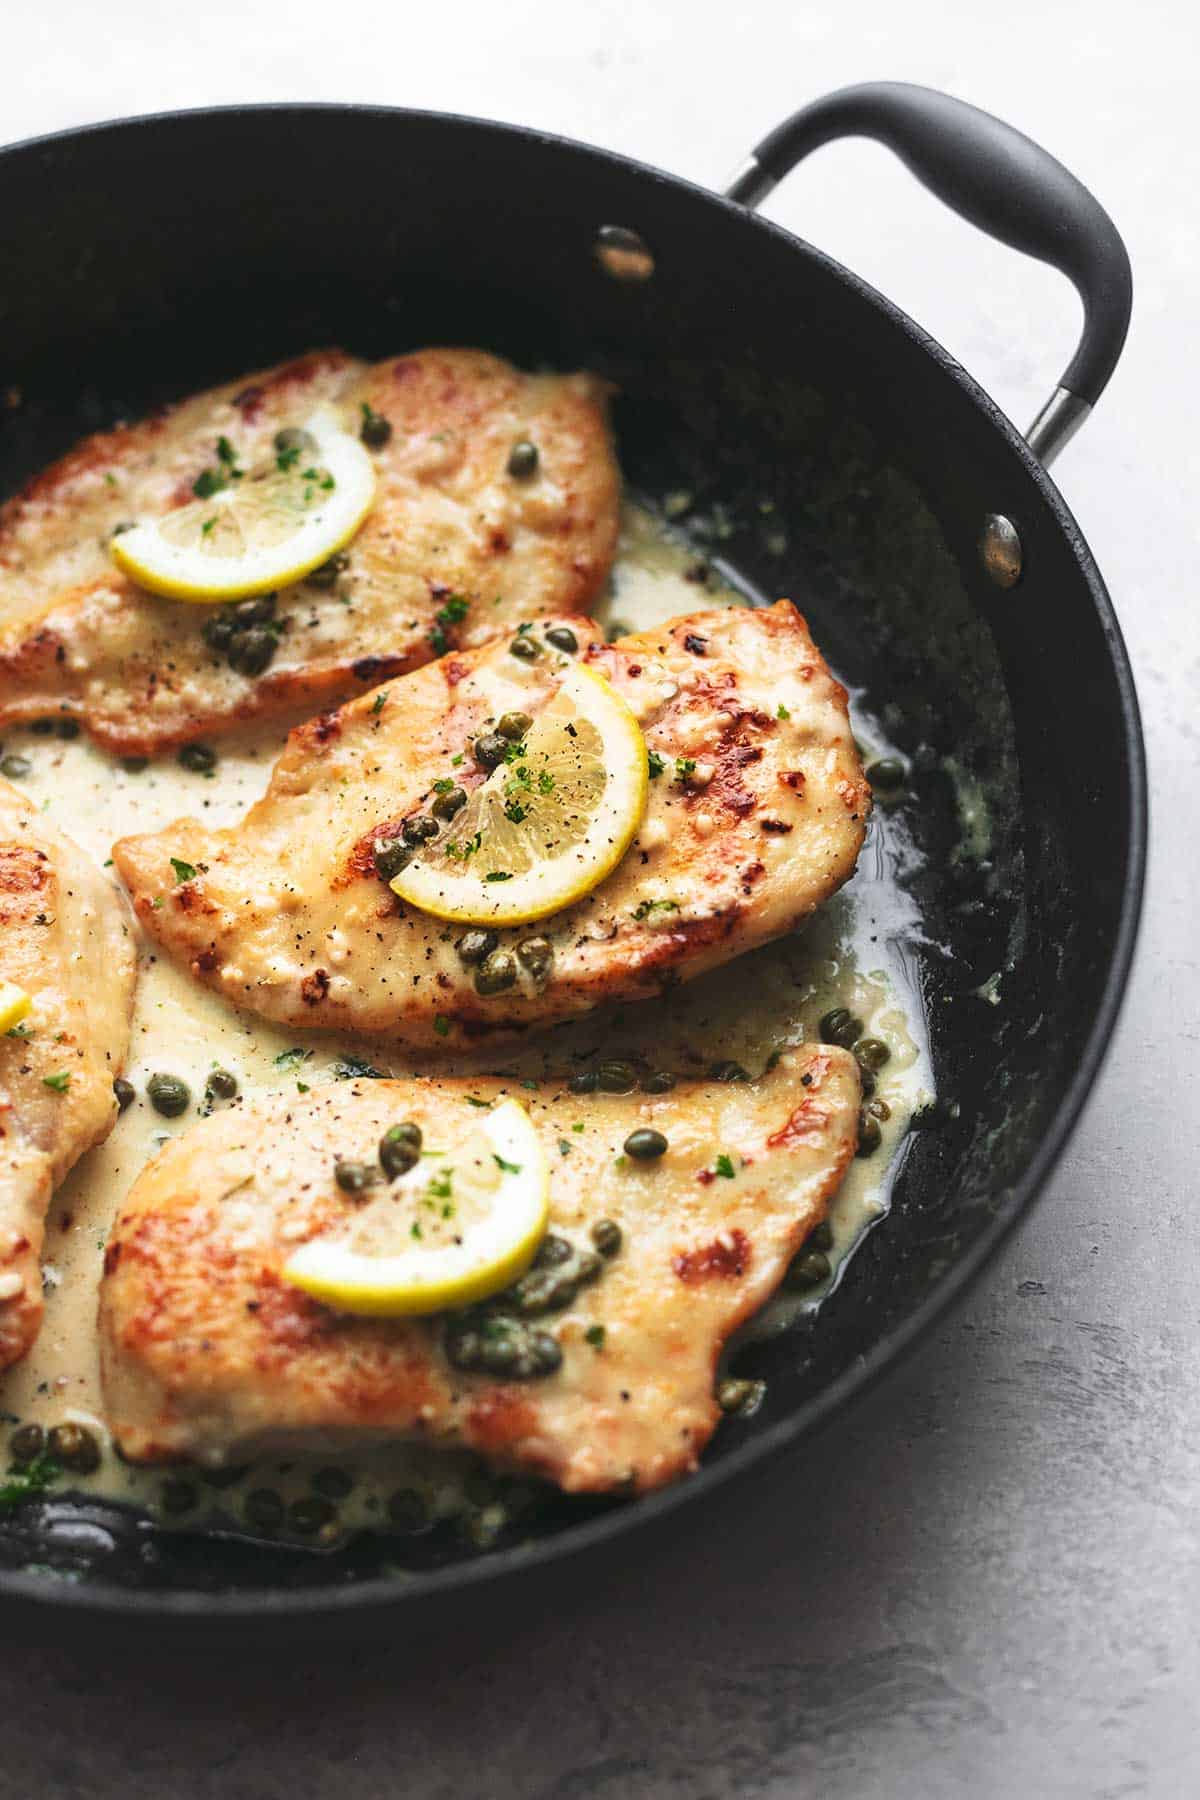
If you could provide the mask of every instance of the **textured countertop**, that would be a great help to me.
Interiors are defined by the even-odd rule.
[[[1191,1144],[1196,1131],[1198,772],[1195,294],[1200,275],[1195,11],[1174,1],[947,9],[943,0],[703,8],[683,0],[416,7],[217,0],[192,11],[114,0],[104,7],[55,1],[5,12],[5,138],[119,114],[231,100],[357,99],[461,110],[546,126],[718,183],[762,133],[802,101],[850,80],[892,76],[944,87],[1004,116],[1051,148],[1103,198],[1126,236],[1136,274],[1135,326],[1104,404],[1055,471],[1107,578],[1131,646],[1146,718],[1155,809],[1152,871],[1138,964],[1106,1070],[1049,1192],[970,1297],[912,1359],[798,1459],[692,1513],[601,1584],[564,1564],[554,1611],[529,1615],[516,1588],[487,1628],[305,1654],[228,1652],[204,1662],[8,1645],[0,1670],[0,1797],[269,1800],[311,1795],[516,1800],[721,1800],[733,1794],[855,1800],[1193,1795],[1200,1790],[1200,1507],[1200,1216]],[[1079,309],[1062,279],[975,237],[874,146],[843,144],[816,156],[772,198],[770,213],[875,280],[964,360],[1019,423],[1031,418],[1066,360]]]

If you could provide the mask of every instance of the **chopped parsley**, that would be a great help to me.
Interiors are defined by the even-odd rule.
[[[504,816],[511,822],[520,824],[528,815],[529,809],[517,800],[508,800],[504,807]]]
[[[195,879],[197,872],[196,867],[188,862],[173,856],[169,859],[173,868],[177,884],[185,883]]]
[[[382,710],[389,696],[389,690],[384,689],[377,694],[374,700],[371,710],[373,715],[378,715]]]
[[[639,921],[644,920],[657,912],[679,911],[679,903],[671,899],[645,900],[639,903],[633,912],[634,918]]]
[[[656,751],[648,751],[648,771],[650,780],[656,779],[661,776],[665,768],[665,761]]]
[[[520,1174],[523,1166],[506,1160],[497,1153],[493,1153],[493,1160],[502,1172],[515,1175]]]
[[[459,753],[451,758],[451,766],[458,768],[462,765],[464,758],[463,753]]]
[[[431,1178],[427,1190],[428,1194],[432,1197],[445,1200],[451,1198],[453,1169],[447,1169],[438,1173]]]
[[[606,1336],[606,1327],[602,1324],[593,1324],[587,1328],[584,1335],[586,1342],[598,1352],[603,1348]]]
[[[274,1060],[275,1066],[281,1069],[287,1070],[297,1067],[310,1057],[314,1053],[301,1047],[293,1047],[278,1054]]]
[[[489,1102],[477,1097],[468,1095],[466,1099],[467,1104],[478,1109],[488,1109]]]
[[[566,1156],[570,1154],[572,1150],[571,1144],[565,1139],[558,1139],[558,1147],[562,1155]]]
[[[676,758],[675,765],[675,780],[680,783],[685,783],[694,775],[696,766],[695,760],[690,758]]]
[[[197,498],[206,499],[223,490],[227,484],[227,478],[221,469],[208,468],[201,471],[192,484],[192,490]]]
[[[451,792],[456,784],[449,778],[439,778],[434,782],[433,787],[434,791],[438,794],[445,794]]]
[[[722,1153],[716,1158],[715,1167],[715,1172],[719,1176],[731,1179],[735,1177],[735,1171],[732,1159],[727,1153]]]
[[[336,1079],[342,1080],[362,1078],[379,1079],[388,1079],[387,1075],[362,1058],[351,1056],[344,1056],[334,1063],[333,1072]]]
[[[290,446],[278,451],[276,458],[276,465],[279,472],[285,473],[294,467],[299,458],[300,452],[299,446]]]
[[[446,856],[452,860],[466,860],[480,849],[482,835],[481,831],[477,831],[471,840],[456,840],[446,845],[445,850]]]
[[[49,1487],[61,1477],[62,1471],[60,1464],[48,1455],[42,1454],[23,1467],[10,1471],[0,1487],[0,1509],[11,1509],[27,1499],[36,1497],[46,1492]]]
[[[423,1236],[422,1227],[418,1221],[414,1221],[411,1225],[410,1230],[410,1235],[415,1239],[421,1239]]]
[[[217,454],[220,462],[231,470],[236,467],[237,458],[235,450],[227,436],[221,435],[217,441]]]
[[[507,871],[498,871],[494,870],[486,872],[484,879],[486,882],[491,883],[504,882],[512,879],[512,873]]]
[[[790,711],[786,705],[780,703],[777,708],[776,718],[780,720],[786,720],[790,719],[791,715]]]
[[[43,1085],[59,1093],[66,1093],[70,1085],[70,1073],[66,1071],[60,1071],[43,1078]]]
[[[444,655],[450,647],[450,641],[447,635],[447,628],[461,623],[468,615],[470,603],[460,595],[451,594],[435,615],[435,622],[429,633],[429,640],[436,655]]]
[[[440,1036],[444,1036],[448,1035],[450,1028],[450,1023],[448,1019],[445,1015],[439,1014],[434,1017],[433,1025],[434,1031]]]

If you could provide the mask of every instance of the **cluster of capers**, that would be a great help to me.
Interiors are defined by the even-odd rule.
[[[832,1249],[834,1240],[833,1229],[825,1219],[810,1232],[803,1246],[790,1263],[784,1278],[784,1287],[798,1291],[814,1287],[829,1277],[832,1267],[828,1253]]]
[[[276,595],[270,593],[221,606],[204,624],[202,632],[205,643],[237,673],[252,678],[264,673],[275,657],[279,639],[276,623]]]
[[[562,1350],[553,1335],[530,1322],[571,1307],[581,1289],[597,1281],[606,1260],[618,1255],[624,1237],[618,1222],[604,1218],[591,1227],[592,1250],[585,1249],[552,1232],[544,1238],[529,1270],[507,1289],[478,1306],[448,1317],[444,1347],[451,1366],[467,1371],[482,1372],[509,1379],[526,1380],[552,1375],[562,1364]]]
[[[468,800],[466,790],[447,779],[434,784],[434,796],[427,814],[417,814],[403,821],[398,831],[375,839],[372,848],[374,866],[381,879],[389,882],[404,869],[420,847],[438,838],[442,825],[456,817]],[[530,716],[519,712],[508,712],[497,721],[494,729],[477,738],[472,747],[477,764],[489,772],[505,761],[512,747],[524,737],[532,723]]]
[[[517,980],[519,963],[535,981],[544,981],[550,973],[553,963],[553,947],[549,939],[539,933],[520,940],[513,951],[500,946],[498,933],[488,928],[471,928],[457,940],[456,947],[461,961],[469,967],[475,967],[474,987],[481,996],[490,996],[511,988]]]
[[[670,1070],[649,1068],[624,1059],[604,1059],[595,1068],[579,1070],[569,1078],[568,1088],[573,1094],[584,1095],[599,1092],[610,1094],[625,1095],[640,1089],[643,1093],[660,1094],[671,1091],[676,1085],[677,1078]]]
[[[878,1149],[882,1139],[881,1123],[890,1117],[890,1108],[884,1100],[875,1096],[878,1072],[890,1058],[890,1049],[882,1039],[864,1036],[863,1023],[844,1006],[828,1011],[820,1020],[819,1031],[823,1041],[852,1051],[858,1064],[865,1104],[859,1113],[858,1156],[868,1156]]]
[[[422,1130],[414,1121],[403,1121],[388,1128],[379,1139],[376,1163],[339,1159],[335,1164],[334,1179],[344,1193],[355,1195],[365,1192],[382,1178],[391,1181],[408,1172],[420,1160],[423,1138]]]
[[[15,1430],[9,1442],[10,1459],[18,1467],[27,1467],[35,1462],[44,1454],[66,1469],[79,1474],[90,1474],[100,1466],[101,1449],[95,1434],[82,1424],[66,1422],[53,1427],[47,1432],[38,1424],[27,1424]]]
[[[182,1115],[191,1104],[191,1090],[181,1078],[168,1072],[156,1071],[146,1080],[145,1093],[155,1110],[165,1117],[174,1118]],[[200,1110],[203,1117],[211,1113],[218,1100],[232,1100],[239,1093],[239,1083],[232,1073],[220,1067],[213,1067],[206,1078],[203,1099]],[[113,1083],[113,1091],[120,1111],[124,1112],[136,1097],[136,1088],[126,1079],[118,1076]]]
[[[76,739],[80,733],[80,725],[77,719],[65,710],[57,716],[41,718],[33,721],[29,728],[34,735],[41,736],[56,735],[64,741]],[[31,758],[16,752],[11,752],[0,757],[0,773],[10,779],[22,779],[32,773],[33,765]]]
[[[509,652],[518,659],[529,662],[537,660],[543,653],[544,646],[528,628],[521,628],[510,643]],[[566,626],[555,625],[547,628],[544,633],[545,643],[567,654],[574,654],[578,649],[578,640],[575,632]]]

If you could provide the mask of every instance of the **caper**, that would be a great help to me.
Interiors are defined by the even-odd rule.
[[[574,1247],[569,1240],[555,1233],[547,1233],[538,1248],[532,1266],[537,1269],[561,1266],[570,1261],[575,1254]]]
[[[331,1499],[337,1500],[347,1497],[353,1489],[354,1477],[344,1469],[334,1466],[330,1466],[317,1470],[312,1477],[312,1486],[319,1493]]]
[[[490,770],[498,766],[505,760],[509,742],[497,732],[484,733],[476,739],[472,747],[475,759],[483,767]]]
[[[599,1085],[599,1076],[596,1070],[582,1070],[571,1076],[568,1085],[569,1091],[578,1095],[594,1093]]]
[[[32,721],[29,728],[34,735],[43,736],[52,735],[55,729],[55,722],[53,718],[40,718]]]
[[[859,1115],[858,1142],[856,1154],[861,1157],[869,1156],[881,1145],[882,1133],[879,1121],[869,1112],[864,1109]]]
[[[128,756],[121,758],[121,767],[127,774],[141,774],[149,765],[149,758],[144,756]]]
[[[520,633],[510,642],[509,649],[510,654],[519,659],[530,662],[537,659],[542,653],[542,645],[528,633]]]
[[[416,1489],[399,1489],[388,1498],[387,1509],[389,1523],[398,1530],[410,1533],[420,1532],[429,1526],[429,1512],[423,1497]]]
[[[597,1085],[601,1091],[612,1094],[627,1094],[633,1092],[637,1086],[638,1077],[635,1067],[627,1061],[614,1059],[602,1062],[598,1069]]]
[[[553,962],[553,949],[549,940],[544,936],[536,935],[521,941],[517,946],[517,958],[535,979],[543,979],[549,972]]]
[[[467,794],[463,788],[456,786],[436,795],[431,805],[431,812],[437,819],[448,820],[453,818],[467,802]]]
[[[298,1534],[312,1535],[331,1525],[337,1517],[336,1509],[330,1500],[318,1495],[300,1497],[289,1506],[287,1516],[289,1528]]]
[[[805,1248],[791,1261],[785,1279],[785,1285],[791,1288],[806,1288],[814,1286],[827,1279],[831,1272],[831,1265],[828,1256],[818,1249]]]
[[[482,996],[495,995],[513,986],[517,978],[517,965],[512,953],[504,949],[496,949],[489,954],[477,969],[474,984],[476,991]]]
[[[156,1111],[167,1117],[177,1117],[187,1110],[191,1097],[189,1088],[178,1076],[164,1072],[156,1072],[150,1076],[146,1084],[146,1093]]]
[[[319,447],[316,440],[308,431],[292,426],[283,428],[275,433],[273,443],[275,450],[280,453],[294,450],[308,454],[315,453]]]
[[[250,678],[263,674],[274,659],[278,645],[276,634],[268,629],[257,627],[237,634],[230,645],[228,656],[229,666],[236,672]]]
[[[434,819],[423,815],[417,815],[404,820],[401,827],[401,835],[404,842],[413,847],[431,841],[438,836],[440,828]]]
[[[379,1159],[385,1175],[391,1180],[403,1174],[416,1165],[420,1157],[422,1138],[421,1129],[413,1123],[407,1121],[388,1128],[379,1141]]]
[[[331,590],[350,565],[350,557],[343,552],[338,552],[314,569],[304,578],[307,584],[322,590]]]
[[[874,1095],[877,1085],[877,1080],[875,1072],[859,1064],[859,1072],[861,1093],[864,1098]]]
[[[668,1140],[662,1133],[651,1128],[639,1128],[630,1134],[623,1143],[623,1150],[628,1156],[640,1161],[651,1161],[660,1158],[668,1150]]]
[[[661,1094],[673,1090],[677,1083],[677,1077],[671,1072],[667,1070],[651,1070],[643,1075],[640,1082],[641,1091],[651,1094]]]
[[[732,1060],[724,1060],[712,1065],[709,1071],[710,1079],[724,1083],[746,1082],[750,1080],[749,1073],[742,1064]]]
[[[889,1061],[891,1054],[889,1046],[882,1039],[871,1037],[862,1037],[853,1045],[853,1053],[861,1068],[876,1072]]]
[[[265,624],[274,618],[276,610],[276,597],[273,592],[263,595],[251,597],[232,604],[226,610],[226,616],[234,632],[240,633],[253,627]]]
[[[578,640],[575,632],[565,625],[555,625],[546,629],[544,635],[547,642],[557,649],[569,654],[574,654],[578,649]]]
[[[32,770],[32,763],[29,758],[15,753],[9,753],[0,760],[0,772],[6,777],[13,780],[21,779],[29,775]]]
[[[562,1351],[555,1338],[549,1333],[533,1327],[518,1319],[492,1317],[481,1320],[457,1320],[450,1326],[445,1339],[446,1355],[452,1366],[518,1380],[542,1378],[553,1373],[562,1365]]]
[[[606,1258],[611,1258],[617,1254],[622,1245],[623,1235],[620,1225],[612,1219],[603,1219],[593,1224],[589,1235],[597,1250]]]
[[[580,1288],[597,1279],[602,1271],[602,1259],[593,1251],[582,1251],[569,1244],[567,1259],[556,1266],[535,1266],[504,1292],[504,1305],[511,1307],[521,1318],[533,1318],[565,1309],[573,1303]]]
[[[537,446],[530,440],[524,439],[516,442],[511,448],[507,463],[507,472],[516,479],[530,479],[536,472],[539,465],[539,452]]]
[[[827,1012],[819,1021],[819,1033],[822,1041],[848,1049],[852,1048],[863,1032],[862,1021],[853,1016],[846,1007],[837,1007]]]
[[[459,939],[456,946],[460,959],[464,964],[471,965],[481,963],[497,946],[499,942],[498,933],[489,929],[475,928],[467,930]]]
[[[58,718],[56,727],[59,738],[66,741],[70,741],[78,738],[81,730],[80,723],[75,717],[68,715]]]
[[[827,1219],[822,1221],[810,1231],[804,1248],[826,1252],[832,1248],[834,1240],[834,1234],[831,1222]]]
[[[903,785],[907,776],[907,770],[903,761],[898,758],[887,757],[876,760],[867,766],[865,772],[872,787],[885,791],[895,790]]]
[[[193,1509],[197,1503],[198,1493],[193,1483],[181,1478],[170,1478],[163,1482],[160,1492],[160,1504],[163,1512],[170,1516],[178,1516]]]
[[[496,722],[496,732],[507,740],[514,742],[522,740],[534,723],[530,715],[517,711],[510,711],[502,715]]]
[[[722,1380],[716,1390],[716,1399],[721,1410],[727,1414],[748,1414],[757,1409],[765,1392],[765,1384],[760,1381],[730,1377]]]
[[[247,1494],[244,1503],[244,1515],[251,1525],[261,1530],[274,1530],[282,1523],[284,1516],[284,1504],[282,1498],[274,1489],[258,1488]]]
[[[215,769],[218,759],[215,751],[209,746],[198,743],[191,743],[181,747],[177,755],[179,765],[190,772],[209,773]]]
[[[376,872],[384,881],[390,881],[406,867],[412,856],[412,849],[398,836],[375,839],[372,848],[372,858]]]
[[[222,1068],[216,1068],[210,1071],[206,1079],[206,1093],[214,1098],[231,1099],[237,1095],[239,1087],[236,1077],[230,1072]]]
[[[375,1183],[376,1173],[373,1166],[362,1162],[346,1160],[339,1160],[335,1163],[334,1174],[335,1183],[346,1193],[355,1194],[364,1192]]]
[[[22,1426],[15,1431],[9,1441],[9,1450],[12,1461],[18,1465],[26,1465],[35,1461],[42,1453],[45,1446],[45,1434],[41,1425],[31,1423]]]
[[[124,1112],[136,1097],[136,1091],[131,1083],[123,1077],[116,1077],[113,1082],[113,1091],[120,1113]]]
[[[872,1098],[864,1110],[879,1121],[887,1121],[891,1116],[891,1109],[887,1102],[880,1098]]]
[[[67,1422],[51,1428],[47,1438],[47,1448],[51,1457],[68,1469],[81,1474],[93,1473],[99,1466],[101,1459],[100,1447],[94,1434],[85,1427],[73,1422]]]
[[[392,424],[386,417],[373,410],[368,404],[363,403],[363,422],[360,429],[361,440],[369,448],[375,450],[383,448],[391,439],[393,432]]]

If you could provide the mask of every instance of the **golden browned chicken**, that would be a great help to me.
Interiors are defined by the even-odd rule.
[[[0,1369],[22,1357],[36,1337],[43,1311],[39,1261],[45,1215],[54,1189],[81,1154],[106,1136],[119,1115],[113,1089],[127,1050],[135,977],[132,923],[118,893],[74,844],[50,827],[12,786],[0,781],[0,977],[24,990],[33,1003],[25,1019],[0,1037]]]
[[[718,1419],[713,1372],[728,1335],[771,1297],[804,1239],[821,1220],[855,1150],[860,1078],[852,1055],[824,1044],[787,1051],[777,1066],[750,1083],[683,1082],[666,1095],[580,1096],[547,1081],[535,1093],[501,1079],[337,1082],[298,1096],[280,1094],[214,1115],[169,1143],[134,1185],[109,1237],[101,1299],[102,1360],[108,1416],[121,1451],[132,1458],[219,1461],[274,1447],[333,1449],[404,1437],[469,1447],[503,1466],[534,1472],[572,1491],[650,1490],[693,1468]],[[529,1275],[469,1313],[384,1321],[334,1313],[286,1283],[280,1270],[298,1245],[347,1221],[360,1203],[334,1183],[335,1161],[372,1156],[383,1131],[400,1121],[415,1121],[428,1143],[453,1143],[488,1106],[516,1091],[551,1159],[551,1233]],[[668,1146],[656,1162],[638,1162],[621,1148],[636,1127],[661,1132]]]
[[[199,978],[236,1004],[288,1025],[346,1029],[436,1048],[575,1016],[604,1000],[645,998],[789,931],[835,891],[854,870],[870,803],[847,717],[846,693],[831,676],[795,607],[785,600],[768,609],[701,612],[608,646],[579,618],[534,637],[538,655],[517,656],[506,643],[452,656],[293,731],[264,797],[235,828],[214,831],[191,819],[115,845],[114,860],[150,933]],[[577,654],[605,673],[641,721],[650,756],[649,804],[637,835],[614,872],[581,901],[531,927],[470,935],[396,899],[386,879],[405,828],[423,830],[451,791],[486,779],[471,749],[505,713],[538,714],[574,660],[554,644],[577,644]]]
[[[335,350],[320,352],[182,402],[144,421],[88,439],[0,509],[0,722],[31,719],[66,704],[101,744],[120,753],[151,753],[256,716],[323,705],[459,645],[479,644],[543,613],[584,610],[608,575],[618,530],[619,478],[609,434],[605,385],[589,375],[529,375],[492,356],[472,350],[426,350],[368,367]],[[158,516],[193,499],[193,483],[221,473],[218,445],[247,468],[269,455],[276,431],[302,424],[322,404],[366,436],[375,455],[379,488],[366,522],[342,556],[274,598],[225,607],[166,600],[142,591],[115,569],[107,546],[122,523]],[[535,447],[512,464],[516,444]]]

